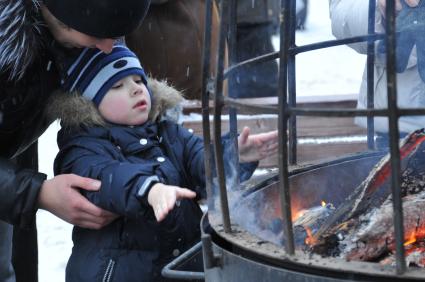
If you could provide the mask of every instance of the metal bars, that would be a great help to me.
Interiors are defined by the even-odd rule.
[[[385,20],[387,35],[385,39],[387,54],[387,89],[388,99],[389,119],[388,117],[389,126],[391,162],[392,180],[391,186],[392,190],[392,196],[394,219],[394,228],[396,243],[396,266],[397,274],[403,274],[406,270],[406,265],[404,251],[404,233],[403,218],[402,199],[400,181],[401,177],[400,166],[399,133],[398,120],[399,116],[397,104],[396,56],[395,53],[396,44],[395,27],[395,1],[391,0],[386,0],[386,22]]]
[[[400,153],[398,147],[398,118],[403,115],[425,115],[425,109],[398,109],[397,104],[395,64],[395,24],[394,1],[386,0],[386,35],[375,33],[375,18],[376,0],[369,0],[369,10],[368,35],[359,36],[337,40],[332,40],[301,46],[295,46],[295,0],[281,0],[280,51],[268,54],[236,64],[233,59],[235,54],[234,45],[234,38],[226,38],[235,36],[235,22],[234,18],[236,6],[235,0],[221,0],[220,11],[221,18],[219,42],[219,52],[214,89],[214,149],[224,231],[231,232],[231,225],[228,204],[221,143],[221,111],[223,106],[227,105],[236,109],[247,109],[261,113],[279,113],[278,125],[279,135],[279,163],[280,197],[285,239],[284,243],[286,252],[290,255],[295,254],[289,187],[289,181],[288,162],[292,164],[296,163],[296,117],[305,115],[335,117],[368,116],[368,146],[371,150],[374,146],[374,131],[373,116],[388,116],[389,122],[390,145],[392,172],[392,188],[396,245],[396,252],[397,274],[403,274],[406,270],[403,241],[404,237],[402,205],[400,187]],[[297,54],[314,50],[358,42],[367,42],[368,48],[367,68],[368,90],[367,109],[318,109],[296,108],[296,99],[295,58]],[[278,107],[258,106],[245,104],[235,99],[223,97],[223,87],[225,79],[230,77],[235,70],[246,65],[257,64],[278,58],[280,59],[279,74]],[[383,39],[386,41],[387,53],[388,109],[374,109],[374,83],[373,70],[375,41]],[[206,150],[210,145],[208,105],[209,96],[206,90],[202,98],[204,134]],[[230,45],[230,67],[225,70],[226,39]],[[209,46],[205,43],[204,64],[209,61]],[[211,34],[211,17],[206,23],[206,34]],[[206,172],[211,176],[210,162],[206,159]],[[207,6],[211,9],[212,0],[206,0]],[[204,76],[208,74],[207,69],[204,65]],[[207,88],[206,81],[204,77],[204,87]],[[288,136],[288,121],[290,126]],[[234,125],[231,130],[236,130]]]

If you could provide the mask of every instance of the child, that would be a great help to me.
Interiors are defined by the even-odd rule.
[[[55,174],[72,173],[101,180],[102,184],[99,192],[82,192],[93,203],[120,216],[113,223],[100,230],[92,230],[75,227],[73,233],[74,248],[66,269],[66,281],[164,281],[159,272],[163,266],[198,241],[200,236],[199,223],[201,212],[195,200],[204,195],[204,168],[203,141],[188,130],[164,118],[164,111],[180,102],[182,98],[176,90],[158,81],[148,80],[136,56],[124,46],[116,44],[109,55],[95,49],[85,49],[71,66],[63,80],[64,90],[78,94],[68,94],[52,102],[51,107],[61,118],[63,128],[58,134],[59,153],[55,161]],[[277,152],[277,132],[251,135],[246,127],[239,138],[242,180],[247,180],[258,164],[253,162]]]

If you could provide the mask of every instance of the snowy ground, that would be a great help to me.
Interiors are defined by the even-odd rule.
[[[359,55],[347,47],[336,47],[325,50],[311,52],[297,56],[297,95],[309,95],[351,94],[358,93],[365,57]],[[44,211],[39,211],[37,215],[38,219],[39,261],[40,282],[50,281],[59,282],[64,280],[64,269],[72,248],[71,235],[72,226],[58,219]],[[328,0],[309,1],[309,12],[306,30],[297,33],[297,44],[301,45],[314,42],[332,39],[328,10]],[[52,163],[57,152],[56,139],[56,133],[59,127],[54,123],[40,139],[40,170],[52,177]],[[277,38],[274,43],[278,45]]]

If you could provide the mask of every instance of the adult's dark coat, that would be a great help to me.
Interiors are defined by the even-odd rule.
[[[13,258],[17,281],[37,281],[37,243],[35,223],[36,203],[38,195],[42,182],[46,179],[46,175],[37,172],[37,146],[36,141],[50,123],[43,114],[47,99],[59,85],[59,80],[56,66],[53,62],[57,54],[51,51],[55,48],[52,39],[42,23],[37,1],[11,0],[1,0],[0,5],[0,154],[0,219],[14,225],[14,249]]]
[[[97,118],[91,119],[98,114],[89,101],[85,106],[83,98],[73,97],[59,102],[66,104],[59,106],[55,105],[54,109],[67,109],[71,99],[76,99],[83,103],[79,108],[81,112],[93,112],[93,116],[85,117],[79,121],[74,117],[83,115],[73,115],[68,118],[62,115],[62,122],[67,123],[70,118],[75,123],[83,126],[63,127],[58,136],[59,153],[55,161],[55,174],[72,173],[101,180],[102,186],[99,192],[85,193],[89,200],[101,207],[122,216],[115,222],[98,231],[75,227],[73,233],[74,248],[66,270],[66,278],[68,282],[75,281],[164,281],[159,272],[164,265],[187,249],[200,239],[199,223],[201,212],[196,202],[192,200],[182,200],[179,206],[174,208],[160,224],[156,222],[153,212],[146,199],[137,198],[136,194],[148,178],[155,174],[165,184],[189,188],[197,192],[197,195],[205,197],[204,160],[203,140],[188,130],[168,120],[156,121],[163,118],[163,114],[155,111],[164,111],[168,106],[163,104],[180,100],[172,96],[178,93],[164,84],[150,80],[148,85],[152,93],[155,106],[150,116],[151,120],[140,126],[125,126],[108,124],[95,126]],[[248,178],[256,167],[255,163],[241,165],[241,180]],[[226,152],[225,156],[232,155]]]

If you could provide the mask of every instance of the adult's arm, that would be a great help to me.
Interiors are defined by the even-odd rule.
[[[9,160],[0,157],[0,219],[14,225],[24,228],[31,225],[37,210],[37,202],[39,191],[47,176],[29,169],[23,169]]]
[[[62,219],[70,223],[84,228],[99,229],[110,223],[118,217],[117,215],[102,209],[89,202],[80,192],[81,189],[87,191],[98,191],[100,187],[100,182],[89,178],[86,178],[71,174],[63,174],[43,182],[38,199],[38,207],[47,210]]]
[[[76,187],[91,191],[99,189],[98,181],[81,177],[74,175],[62,175],[46,180],[46,175],[30,169],[23,169],[9,160],[0,157],[0,220],[4,221],[22,228],[30,227],[35,217],[36,211],[40,208],[45,209],[64,220],[75,225],[87,228],[98,229],[108,224],[117,217],[115,215],[99,208],[87,201],[80,193]]]
[[[151,4],[163,4],[168,2],[168,0],[151,0]]]
[[[329,0],[329,11],[333,35],[339,39],[357,36],[366,35],[368,28],[367,26],[368,22],[368,6],[369,1],[355,0]],[[367,43],[357,43],[348,45],[358,52],[364,54],[367,52]],[[381,20],[380,13],[376,12],[376,27]]]

